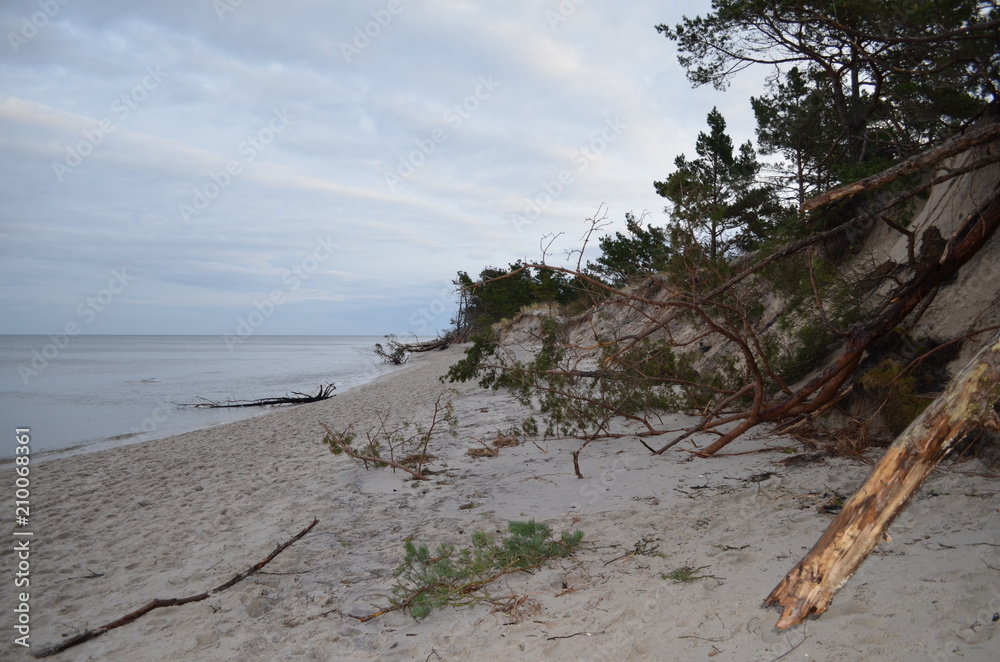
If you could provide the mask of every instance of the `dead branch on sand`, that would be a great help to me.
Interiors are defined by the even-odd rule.
[[[201,398],[202,402],[194,403],[183,403],[177,406],[182,407],[209,408],[229,408],[258,407],[289,404],[303,404],[321,401],[331,398],[336,387],[333,383],[320,386],[315,396],[293,391],[291,396],[267,398],[247,401],[231,400],[224,402],[219,402]]]
[[[43,649],[33,654],[34,658],[44,658],[54,655],[99,636],[105,633],[134,621],[157,608],[175,606],[202,601],[233,586],[248,577],[258,572],[279,554],[292,544],[302,538],[319,522],[315,517],[312,522],[295,536],[286,542],[278,545],[273,552],[260,562],[252,566],[223,584],[209,591],[182,598],[155,599],[138,609],[118,619],[98,628],[87,630],[60,643]]]
[[[323,423],[319,423],[326,433],[322,441],[334,455],[344,454],[366,467],[399,469],[419,480],[431,480],[428,476],[431,472],[423,466],[434,457],[427,452],[429,443],[442,424],[446,425],[450,434],[454,437],[457,424],[452,401],[442,401],[450,392],[446,390],[441,392],[434,402],[430,422],[426,427],[409,422],[404,422],[394,426],[390,424],[390,412],[376,410],[373,414],[379,423],[366,431],[366,441],[355,448],[356,435],[352,425],[343,430],[336,431]]]

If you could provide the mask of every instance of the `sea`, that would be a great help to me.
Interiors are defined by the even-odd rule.
[[[32,460],[43,460],[152,440],[273,412],[275,407],[225,408],[186,407],[180,405],[210,402],[245,401],[302,394],[315,395],[321,386],[334,383],[338,394],[401,367],[384,364],[372,351],[376,342],[386,342],[382,336],[249,336],[236,343],[221,336],[93,335],[67,336],[0,335],[0,465],[11,463],[14,453],[16,428],[29,428]]]

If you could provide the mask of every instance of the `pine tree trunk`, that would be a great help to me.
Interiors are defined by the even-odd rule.
[[[985,429],[1000,430],[1000,334],[952,380],[944,392],[895,440],[858,490],[850,499],[807,555],[793,568],[764,601],[766,606],[777,605],[784,609],[776,627],[782,630],[802,622],[807,616],[824,612],[838,589],[844,584],[877,546],[891,523],[906,506],[924,480],[937,464],[958,442]]]
[[[929,169],[945,159],[967,151],[976,146],[992,142],[1000,139],[1000,123],[992,123],[976,127],[953,137],[934,148],[911,157],[881,172],[852,183],[844,185],[807,200],[801,204],[800,211],[808,211],[841,199],[853,196],[860,192],[877,189],[910,173]]]

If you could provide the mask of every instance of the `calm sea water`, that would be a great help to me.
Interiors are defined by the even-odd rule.
[[[374,343],[384,340],[376,336],[253,336],[229,349],[220,336],[75,336],[61,347],[49,336],[0,335],[0,463],[13,457],[15,427],[30,427],[34,457],[55,457],[155,439],[266,413],[274,409],[251,408],[233,409],[178,408],[176,404],[197,402],[201,398],[220,402],[285,396],[295,392],[314,394],[322,384],[335,383],[339,392],[366,382],[395,368],[382,364],[372,351]]]

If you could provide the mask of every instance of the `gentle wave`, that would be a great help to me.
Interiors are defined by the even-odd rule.
[[[231,348],[218,336],[76,336],[59,348],[48,336],[0,336],[0,417],[10,429],[0,447],[0,465],[9,462],[14,452],[13,428],[26,426],[32,429],[32,453],[37,457],[59,456],[152,440],[256,416],[272,410],[179,408],[179,404],[196,402],[200,398],[221,402],[285,396],[293,392],[314,393],[323,384],[336,383],[338,393],[392,370],[372,353],[373,344],[384,340],[379,336],[254,336]]]

